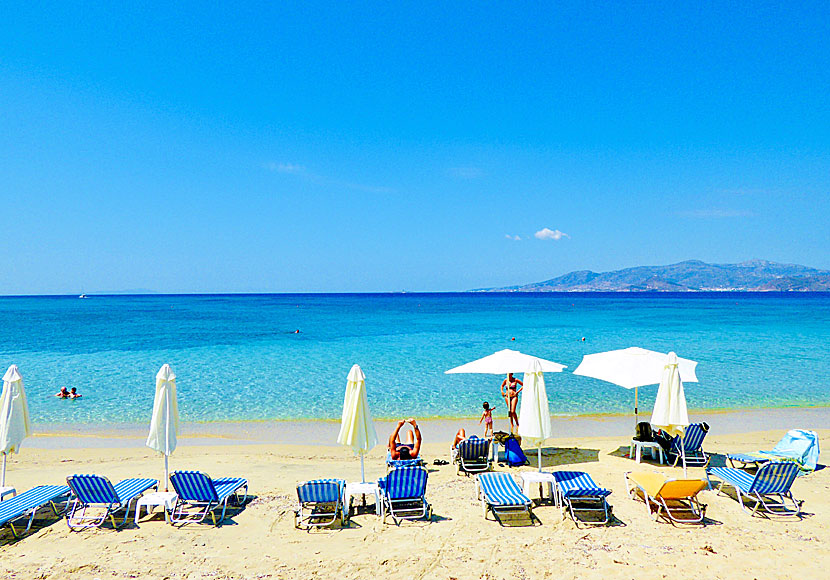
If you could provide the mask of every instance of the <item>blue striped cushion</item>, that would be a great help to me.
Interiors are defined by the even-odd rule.
[[[216,491],[217,497],[221,501],[235,492],[242,487],[247,485],[247,479],[243,478],[219,478],[212,480]]]
[[[799,472],[799,466],[791,462],[773,462],[765,465],[758,469],[751,490],[760,494],[781,493],[785,493],[789,492],[792,485]]]
[[[479,483],[487,501],[490,505],[505,506],[524,506],[530,504],[530,499],[526,496],[510,474],[499,472],[495,473],[484,473],[477,476]]]
[[[215,488],[211,479],[208,475],[198,471],[176,471],[171,474],[170,479],[173,486],[180,499],[184,501],[201,502],[214,502],[218,503],[220,501]]]
[[[297,486],[298,499],[301,503],[312,502],[323,503],[336,502],[340,499],[343,487],[345,486],[345,481],[340,479],[319,479],[302,483]]]
[[[475,460],[481,457],[488,457],[490,441],[488,440],[473,436],[458,444],[458,454],[466,460]]]
[[[686,453],[695,453],[699,451],[701,447],[706,434],[700,423],[695,423],[689,425],[686,429],[683,437],[675,437],[672,441],[672,451],[676,454],[681,454],[680,442],[682,440]]]
[[[557,471],[552,473],[557,484],[561,492],[564,497],[586,496],[593,497],[605,497],[611,494],[611,491],[600,487],[594,482],[590,475],[584,472],[574,471]]]
[[[117,504],[121,502],[111,482],[105,477],[89,474],[76,474],[67,479],[69,484],[77,498],[84,504]]]
[[[0,526],[23,515],[32,509],[46,504],[68,494],[70,490],[69,486],[52,485],[47,486],[37,486],[13,497],[0,502]]]
[[[401,467],[394,470],[389,473],[386,478],[380,478],[378,484],[384,494],[392,500],[415,498],[424,498],[428,476],[427,470],[420,467]]]
[[[708,470],[709,474],[715,476],[725,482],[739,489],[745,493],[749,493],[753,483],[754,479],[753,475],[743,470],[729,467],[713,467]]]
[[[157,486],[158,482],[156,479],[148,478],[132,478],[120,482],[114,486],[116,494],[122,504],[126,504],[134,498],[140,495],[151,488]]]

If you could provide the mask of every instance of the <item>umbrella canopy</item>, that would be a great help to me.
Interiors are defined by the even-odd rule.
[[[177,437],[179,429],[179,417],[177,404],[176,377],[169,364],[164,364],[156,375],[156,385],[154,405],[149,434],[145,445],[164,455],[165,461],[165,490],[168,489],[169,474],[168,465],[168,458],[173,452],[177,445]]]
[[[351,447],[355,453],[361,455],[361,471],[362,479],[365,483],[365,476],[363,460],[363,456],[379,442],[369,409],[365,384],[365,377],[359,365],[354,364],[348,375],[341,422],[341,428],[337,439],[338,443]]]
[[[537,446],[539,471],[541,471],[541,447],[544,441],[553,436],[548,399],[546,392],[542,362],[534,358],[524,375],[521,406],[519,416],[519,425],[518,432],[524,442]]]
[[[636,347],[586,355],[579,366],[574,370],[574,374],[600,379],[628,389],[635,389],[635,419],[638,414],[638,387],[660,383],[667,360],[668,355],[658,352]],[[682,380],[688,382],[697,382],[695,371],[698,362],[681,358],[675,356],[678,371]]]
[[[527,371],[535,360],[539,362],[543,372],[561,372],[566,366],[561,364],[527,355],[520,352],[508,349],[504,349],[485,357],[445,371],[445,374],[470,373],[487,374],[496,374],[517,373]]]
[[[683,436],[685,429],[689,424],[686,401],[678,363],[678,359],[674,352],[669,352],[659,387],[651,419],[652,425],[661,428],[670,434]],[[683,454],[684,476],[686,471],[684,445],[680,444]]]
[[[18,453],[22,442],[32,431],[25,391],[22,378],[16,365],[11,365],[3,377],[3,389],[0,398],[0,451],[3,455],[2,472],[0,479],[0,487],[5,486],[6,459],[8,453]]]
[[[667,358],[666,354],[637,347],[631,347],[623,349],[587,355],[583,359],[579,366],[574,370],[574,374],[596,378],[621,386],[628,389],[659,383],[662,378],[663,371]],[[684,382],[697,382],[695,371],[697,362],[675,356],[681,378]]]

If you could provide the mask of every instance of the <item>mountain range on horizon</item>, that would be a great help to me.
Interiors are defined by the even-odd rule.
[[[817,292],[830,291],[830,270],[822,270],[795,264],[785,264],[762,260],[753,260],[735,264],[711,264],[698,260],[689,260],[665,266],[641,266],[599,273],[588,270],[575,271],[549,280],[523,285],[476,289],[471,292],[695,292],[718,291],[780,292],[790,291],[805,292]]]

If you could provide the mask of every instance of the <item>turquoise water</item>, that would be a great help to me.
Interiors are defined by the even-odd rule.
[[[697,360],[699,383],[685,386],[689,406],[698,409],[830,405],[830,294],[589,294],[230,295],[192,296],[33,297],[0,297],[0,364],[18,364],[23,375],[33,419],[38,423],[129,423],[150,421],[156,371],[165,361],[177,373],[181,418],[192,422],[282,419],[338,419],[350,365],[358,362],[366,374],[369,400],[375,417],[477,416],[483,399],[497,404],[496,415],[501,416],[498,375],[445,375],[442,371],[504,348],[512,348],[568,365],[568,371],[546,375],[551,411],[558,414],[628,413],[633,407],[633,393],[610,384],[570,374],[585,354],[636,345]],[[84,399],[69,402],[51,396],[62,386],[77,387]],[[657,387],[641,388],[641,409],[650,409]]]

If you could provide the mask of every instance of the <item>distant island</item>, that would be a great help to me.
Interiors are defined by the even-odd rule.
[[[525,285],[471,290],[474,292],[704,292],[711,291],[786,292],[819,292],[830,291],[830,270],[822,270],[794,264],[784,264],[761,260],[755,260],[734,264],[710,264],[697,260],[690,260],[666,266],[642,266],[608,272],[598,273],[588,270],[576,271],[553,279]]]

